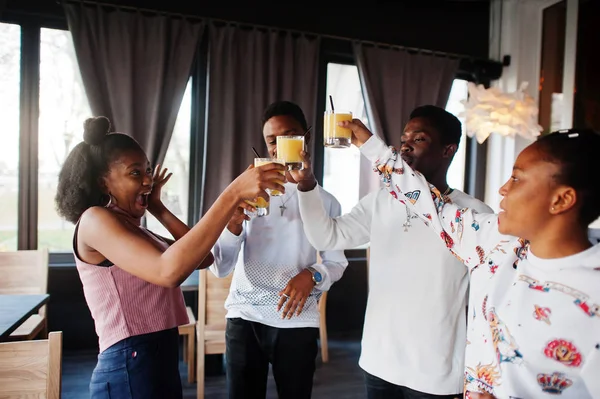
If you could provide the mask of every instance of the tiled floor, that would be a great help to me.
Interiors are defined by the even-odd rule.
[[[313,394],[313,399],[364,399],[365,395],[362,372],[357,363],[360,351],[360,341],[329,340],[329,355],[330,359],[327,364],[323,364],[319,356],[317,360],[317,369],[315,375]],[[63,353],[63,374],[62,399],[83,399],[89,397],[88,386],[90,377],[96,361],[96,353],[90,352]],[[205,399],[227,399],[226,389],[225,374],[206,376]],[[187,384],[187,366],[181,361],[180,366],[185,399],[196,398],[196,384]],[[274,381],[270,374],[269,381],[267,399],[277,399]]]

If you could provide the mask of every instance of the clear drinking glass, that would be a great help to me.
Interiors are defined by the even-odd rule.
[[[352,121],[352,112],[346,111],[338,112],[330,111],[325,111],[324,118],[324,146],[331,148],[347,148],[351,146],[351,141],[352,133],[351,129],[338,126],[337,123],[343,121]]]
[[[303,170],[303,162],[301,153],[304,149],[305,139],[304,141],[304,136],[277,136],[277,155],[278,159],[282,159],[289,170]]]
[[[285,166],[285,162],[283,159],[275,158],[254,158],[254,166],[256,167],[264,165],[271,163],[275,163],[280,164]],[[276,190],[266,189],[267,193],[272,196],[280,196],[284,194],[280,191]],[[280,180],[276,180],[276,182],[282,185],[284,184],[284,182]],[[283,171],[280,172],[283,176],[286,173]]]

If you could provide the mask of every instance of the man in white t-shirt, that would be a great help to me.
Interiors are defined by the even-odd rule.
[[[226,345],[227,378],[229,398],[265,398],[270,362],[279,397],[287,399],[307,399],[311,396],[318,345],[319,312],[317,304],[322,292],[329,290],[332,284],[341,278],[348,263],[342,250],[320,251],[322,262],[317,262],[317,251],[310,243],[305,235],[298,207],[297,185],[303,183],[293,179],[288,173],[284,196],[270,196],[270,215],[250,218],[239,208],[218,240],[213,251],[215,260],[210,270],[220,278],[234,272],[231,288],[225,306],[227,310]],[[263,134],[269,156],[276,154],[276,137],[283,135],[302,135],[307,129],[306,119],[299,105],[286,101],[278,101],[266,108],[263,118]],[[329,218],[341,215],[341,206],[335,197],[317,186],[315,190]]]
[[[319,250],[337,250],[353,248],[370,242],[369,291],[359,364],[364,371],[368,399],[388,399],[459,398],[463,389],[464,356],[466,340],[466,315],[468,280],[467,270],[462,263],[452,256],[443,243],[420,219],[392,197],[388,190],[382,188],[365,196],[349,213],[339,217],[331,217],[325,211],[316,187],[317,183],[310,169],[291,173],[293,177],[302,181],[298,186],[298,195],[305,232],[310,242]],[[448,168],[458,147],[462,132],[460,120],[441,108],[428,105],[417,108],[413,111],[401,137],[402,156],[409,165],[423,173],[427,179],[460,206],[473,208],[481,212],[493,212],[484,203],[448,185],[446,179]],[[307,153],[305,168],[311,164]],[[421,193],[414,192],[412,197],[416,200]]]

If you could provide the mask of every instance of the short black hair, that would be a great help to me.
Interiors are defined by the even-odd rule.
[[[143,151],[137,141],[128,135],[120,133],[109,133],[110,123],[108,119],[104,117],[88,118],[84,123],[84,141],[76,145],[67,157],[60,171],[55,201],[58,214],[73,223],[77,223],[84,211],[93,206],[105,205],[108,200],[102,190],[100,180],[108,171],[111,162],[124,152],[131,150],[138,150]]]
[[[454,115],[442,108],[432,105],[424,105],[416,108],[412,111],[409,117],[410,119],[417,118],[424,118],[437,130],[440,135],[440,139],[443,145],[452,144],[459,145],[462,134],[462,126],[460,120]]]
[[[594,167],[600,153],[600,133],[590,129],[569,129],[555,132],[542,136],[534,143],[542,153],[542,160],[559,165],[559,173],[553,177],[557,183],[572,187],[577,192],[577,200],[580,204],[580,222],[587,226],[600,216],[600,207],[597,200],[600,196],[600,173],[596,173]]]
[[[265,110],[263,114],[262,123],[263,128],[267,121],[273,117],[280,116],[289,116],[293,118],[299,123],[305,132],[308,128],[307,122],[304,114],[301,108],[296,104],[292,102],[288,101],[277,101],[270,104]]]

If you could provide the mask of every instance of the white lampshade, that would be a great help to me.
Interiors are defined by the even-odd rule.
[[[468,137],[475,137],[480,144],[484,142],[490,134],[494,133],[506,136],[514,136],[518,134],[528,139],[533,140],[540,135],[542,128],[538,123],[538,108],[533,98],[524,92],[529,83],[523,82],[518,91],[511,93],[505,93],[496,87],[487,89],[482,85],[475,85],[469,81],[468,86],[469,95],[468,100],[462,101],[465,107],[460,116],[465,118],[465,129]]]

